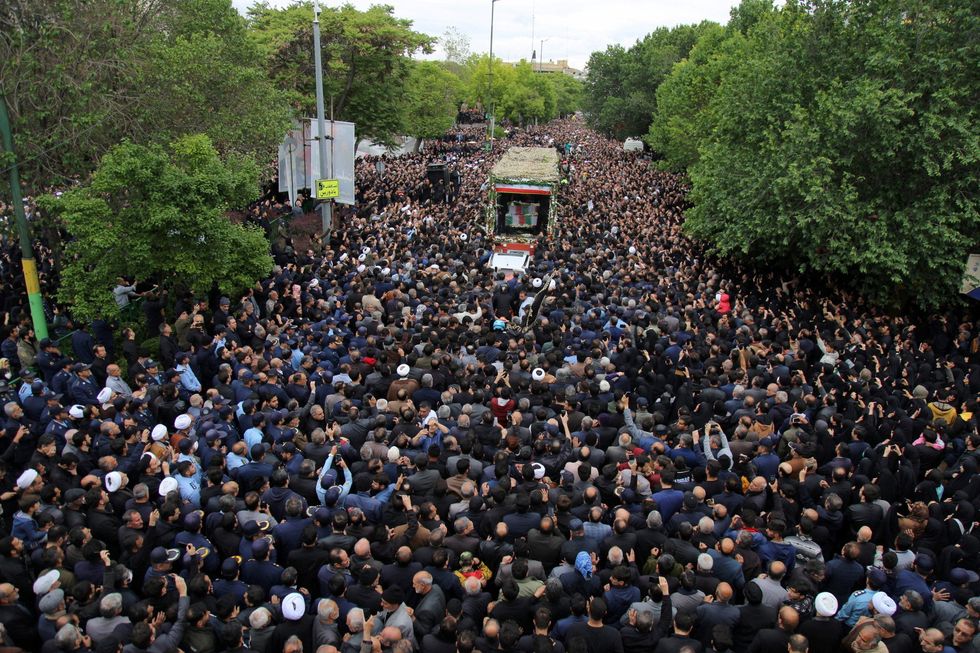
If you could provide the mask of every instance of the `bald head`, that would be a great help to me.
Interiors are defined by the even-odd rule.
[[[725,582],[720,582],[717,587],[714,594],[717,601],[721,603],[726,603],[731,599],[733,592],[731,585]]]
[[[796,609],[789,606],[783,606],[779,611],[779,621],[782,628],[788,632],[794,632],[799,623],[799,614]]]
[[[783,562],[777,561],[773,561],[769,566],[769,576],[776,580],[781,580],[787,571],[786,566]]]
[[[722,554],[727,555],[732,555],[735,550],[735,543],[733,539],[727,537],[722,539],[719,543],[719,549]]]
[[[365,538],[361,538],[355,543],[354,548],[354,554],[360,557],[368,557],[371,553],[369,540]]]
[[[862,526],[857,532],[857,541],[863,543],[870,542],[872,538],[873,534],[872,529],[867,526]]]

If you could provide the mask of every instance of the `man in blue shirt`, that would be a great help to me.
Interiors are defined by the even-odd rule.
[[[661,490],[653,494],[652,498],[657,504],[660,513],[664,523],[669,523],[670,518],[680,509],[683,501],[683,492],[673,488],[674,474],[672,470],[666,469],[661,472]]]

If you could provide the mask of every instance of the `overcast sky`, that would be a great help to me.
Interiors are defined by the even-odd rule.
[[[738,4],[738,0],[499,0],[495,7],[494,36],[494,54],[507,61],[531,58],[532,50],[542,49],[541,39],[546,39],[543,48],[544,60],[568,59],[572,67],[583,68],[592,52],[616,43],[628,46],[657,27],[699,22],[706,19],[726,23],[731,7]],[[388,0],[399,17],[411,19],[416,30],[439,37],[451,26],[469,37],[471,52],[488,52],[490,36],[490,0]],[[361,9],[380,2],[368,0],[351,0],[351,4]],[[234,6],[243,12],[254,0],[233,0]],[[268,0],[273,7],[291,5],[291,0]]]

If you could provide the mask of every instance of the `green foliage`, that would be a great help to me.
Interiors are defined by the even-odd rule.
[[[759,22],[770,17],[774,11],[773,0],[741,0],[740,4],[731,9],[728,26],[732,31],[736,31],[744,35]]]
[[[469,60],[462,75],[465,80],[465,97],[468,103],[485,107],[495,106],[498,119],[506,119],[519,125],[550,120],[561,115],[571,114],[580,107],[583,86],[581,82],[563,74],[537,73],[528,62],[523,60],[514,66],[495,58],[492,67],[492,99],[490,84],[491,67],[489,57],[473,55]]]
[[[619,139],[647,133],[656,105],[656,92],[659,85],[670,73],[674,64],[686,57],[703,32],[715,28],[715,24],[706,21],[698,25],[684,25],[673,28],[660,28],[651,33],[628,49],[618,45],[610,46],[604,51],[593,53],[588,63],[589,74],[585,87],[583,108],[592,127],[609,136]]]
[[[454,123],[463,89],[459,78],[439,63],[427,61],[411,61],[404,99],[406,115],[405,120],[405,130],[407,134],[422,138],[432,138],[440,136],[450,129]]]
[[[154,281],[166,287],[179,286],[206,293],[216,284],[225,294],[245,288],[270,271],[272,264],[268,243],[259,229],[232,224],[225,216],[227,209],[241,207],[258,196],[258,171],[252,160],[233,154],[222,159],[206,135],[183,136],[165,149],[158,145],[144,146],[126,142],[111,149],[102,159],[90,182],[57,198],[47,195],[42,201],[43,207],[61,216],[72,239],[66,247],[66,263],[57,300],[69,305],[76,318],[112,317],[118,312],[111,293],[116,278],[122,276],[140,281]]]
[[[179,2],[139,2],[135,0],[40,0],[29,2],[0,3],[0,86],[9,103],[23,176],[29,188],[86,176],[107,149],[125,137],[136,143],[165,143],[185,133],[207,133],[222,152],[241,152],[269,158],[289,122],[288,108],[265,74],[258,49],[245,38],[245,22],[228,0],[183,0]]]
[[[561,117],[567,116],[573,114],[581,108],[584,86],[582,82],[568,75],[562,74],[548,75],[548,79],[551,80],[555,92],[556,110],[557,115]]]
[[[377,5],[361,12],[349,4],[336,8],[323,7],[319,18],[321,39],[325,102],[329,105],[332,98],[334,118],[356,123],[358,134],[388,144],[405,129],[406,109],[402,101],[410,71],[410,56],[419,52],[431,52],[434,39],[411,29],[412,21],[395,18],[392,6]],[[311,2],[301,2],[282,9],[273,8],[263,3],[249,8],[249,35],[264,56],[266,69],[278,88],[286,92],[295,110],[305,116],[315,115],[315,77],[312,28],[313,6]]]
[[[684,171],[697,161],[700,147],[711,135],[711,117],[709,108],[724,73],[738,61],[741,49],[745,48],[745,40],[741,33],[714,25],[705,30],[687,58],[677,63],[670,74],[659,86],[656,93],[657,104],[651,125],[645,139],[650,146],[664,157],[661,166],[672,171]]]
[[[492,106],[498,107],[503,104],[505,96],[508,92],[509,87],[515,83],[516,73],[515,69],[494,56],[492,67],[488,55],[472,55],[468,61],[467,66],[465,93],[467,101],[472,105],[480,105],[488,112]]]
[[[746,255],[757,261],[787,265],[846,282],[877,301],[896,304],[912,302],[929,307],[952,301],[967,253],[975,250],[980,219],[977,209],[980,136],[976,121],[980,84],[975,65],[980,58],[980,17],[968,0],[909,2],[905,0],[819,0],[793,3],[757,18],[740,47],[734,35],[700,63],[677,67],[661,98],[671,105],[659,114],[651,136],[677,166],[689,160],[695,207],[688,212],[687,230],[722,255]],[[697,153],[669,149],[685,137],[697,144]],[[676,126],[686,100],[691,100],[689,124]]]
[[[506,87],[502,102],[499,106],[498,114],[517,124],[524,124],[536,121],[546,121],[556,116],[556,100],[554,87],[550,79],[551,75],[536,73],[528,62],[523,60],[514,67],[513,83]]]

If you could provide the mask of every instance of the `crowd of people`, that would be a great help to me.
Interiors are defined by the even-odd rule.
[[[21,354],[29,316],[8,306],[1,353],[20,380],[5,407],[0,447],[0,651],[151,653],[456,653],[518,651],[533,653],[871,652],[878,653],[978,653],[978,573],[978,327],[950,313],[914,323],[782,271],[745,269],[709,258],[681,232],[687,191],[684,181],[569,119],[513,133],[487,152],[462,135],[436,142],[436,152],[358,163],[358,206],[344,214],[329,244],[276,247],[274,273],[240,296],[156,301],[144,312],[160,347],[141,350],[133,333],[73,332],[69,357],[50,339]],[[484,230],[487,174],[500,153],[511,145],[560,147],[566,174],[555,237],[540,240],[529,270],[513,276],[489,268],[493,237]],[[461,180],[458,193],[433,194],[425,166],[437,154]],[[536,310],[529,329],[513,327]],[[118,300],[136,291],[121,281]]]

